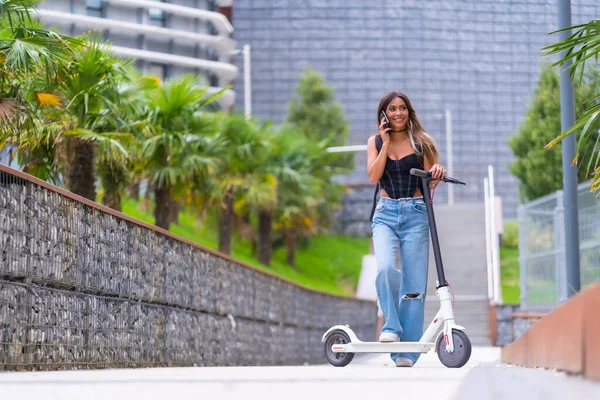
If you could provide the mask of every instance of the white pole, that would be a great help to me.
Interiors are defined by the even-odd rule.
[[[447,161],[447,175],[452,176],[453,172],[453,160],[452,137],[452,116],[450,110],[446,110],[445,114],[446,120],[446,139]],[[454,185],[448,185],[448,204],[450,205],[454,204]]]
[[[330,147],[325,150],[328,152],[345,152],[362,151],[366,151],[367,149],[367,145],[349,145],[345,146],[342,146]]]
[[[485,216],[486,245],[487,272],[488,286],[488,298],[491,303],[494,299],[494,278],[492,261],[491,238],[491,226],[490,209],[489,186],[489,181],[487,177],[484,180],[484,194]]]
[[[495,196],[494,173],[494,169],[492,165],[488,165],[489,188],[491,225],[491,239],[492,261],[494,276],[494,300],[496,304],[501,304],[501,298],[499,262],[499,249],[498,236],[496,224],[496,201]]]
[[[250,49],[251,49],[249,44],[245,44],[243,47],[244,65],[244,99],[245,115],[246,119],[250,118],[252,114],[251,105],[251,72]]]

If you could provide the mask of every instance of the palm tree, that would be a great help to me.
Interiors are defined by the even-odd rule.
[[[278,192],[278,202],[275,209],[274,226],[274,230],[282,233],[287,251],[287,256],[286,261],[289,266],[295,267],[295,255],[298,240],[315,232],[317,215],[316,211],[321,192],[319,182],[308,175],[302,176],[306,182],[299,185],[280,185]]]
[[[56,184],[60,184],[60,165],[56,150],[62,136],[62,129],[52,119],[57,110],[53,105],[37,105],[31,104],[26,108],[29,119],[28,124],[19,124],[18,129],[4,128],[0,127],[0,148],[9,148],[9,164],[15,159],[23,171],[46,181]]]
[[[222,94],[222,90],[209,96],[206,86],[202,86],[199,77],[189,74],[174,79],[155,90],[149,92],[151,109],[150,130],[141,145],[141,154],[150,185],[154,187],[155,205],[154,215],[156,225],[164,229],[169,229],[169,224],[176,219],[177,201],[186,190],[193,190],[186,185],[198,180],[202,181],[212,169],[216,168],[217,161],[222,152],[223,144],[215,134],[215,118],[200,109],[212,103]]]
[[[219,251],[229,255],[231,251],[231,239],[235,216],[234,203],[238,204],[238,208],[243,208],[244,204],[268,201],[275,198],[274,180],[265,171],[263,162],[268,148],[269,142],[262,132],[264,127],[260,128],[255,120],[248,120],[239,115],[224,114],[220,119],[219,136],[228,149],[221,154],[222,162],[215,174],[218,188],[215,192],[215,197],[219,204],[220,223],[219,228]]]
[[[40,178],[58,183],[59,175],[55,143],[60,141],[61,130],[56,126],[49,124],[48,114],[52,113],[51,109],[58,105],[58,97],[51,92],[65,75],[65,67],[73,53],[72,49],[80,44],[78,40],[43,29],[41,23],[33,18],[38,1],[26,0],[0,0],[0,149],[9,146],[11,156],[15,158],[23,170]]]
[[[39,85],[31,85],[32,82],[39,82],[41,76],[46,88],[50,87],[60,79],[64,72],[64,67],[72,55],[71,46],[78,46],[80,41],[43,29],[41,23],[32,17],[36,9],[37,0],[0,0],[0,129],[16,131],[25,120],[27,107],[35,97],[35,89],[39,89]]]
[[[110,151],[124,158],[128,156],[126,150],[120,142],[127,135],[117,132],[105,132],[106,126],[117,126],[118,122],[111,121],[118,117],[111,112],[119,109],[121,101],[117,87],[128,78],[126,69],[130,61],[124,61],[113,56],[109,43],[103,43],[98,34],[93,33],[88,37],[83,37],[87,42],[76,55],[68,67],[68,76],[59,86],[58,91],[64,103],[65,117],[62,121],[66,137],[63,150],[66,154],[65,173],[65,185],[74,193],[94,201],[96,200],[96,180],[95,173],[96,149],[98,145],[102,146],[105,152]]]
[[[141,179],[136,174],[140,174],[141,165],[139,144],[148,128],[150,112],[147,92],[158,88],[158,81],[155,77],[144,76],[138,71],[133,68],[126,68],[125,73],[127,78],[118,84],[117,89],[113,94],[118,97],[111,102],[117,106],[111,110],[111,118],[104,119],[104,124],[97,126],[97,130],[105,132],[119,132],[123,133],[118,143],[125,146],[126,151],[115,151],[115,142],[107,141],[99,141],[97,149],[96,172],[103,189],[103,204],[117,211],[121,211],[121,200],[126,188],[133,179]]]
[[[341,195],[346,191],[343,185],[332,182],[331,178],[335,174],[340,173],[340,169],[332,167],[331,156],[326,150],[331,144],[329,140],[324,140],[317,142],[302,135],[298,128],[291,126],[282,127],[281,136],[286,142],[286,155],[280,160],[289,168],[297,173],[291,177],[288,173],[287,179],[278,174],[281,178],[278,193],[278,200],[275,210],[275,226],[282,231],[287,250],[287,262],[290,266],[294,266],[297,240],[311,235],[321,230],[326,230],[331,223],[335,209],[341,207]]]
[[[567,61],[572,60],[570,75],[573,80],[579,74],[579,83],[583,79],[586,62],[593,61],[597,62],[600,51],[600,18],[586,23],[562,29],[551,33],[556,33],[568,30],[574,31],[567,39],[551,45],[544,48],[547,56],[565,52],[564,56],[560,60],[553,64],[563,66]],[[577,146],[577,152],[576,161],[589,155],[589,161],[586,167],[587,175],[593,170],[591,186],[591,191],[600,190],[600,92],[598,97],[589,103],[587,110],[578,118],[574,125],[563,132],[547,145],[548,148],[553,146],[567,136],[580,130]]]
[[[276,130],[269,130],[267,134],[272,143],[266,155],[266,159],[262,162],[264,170],[269,176],[273,176],[276,184],[277,192],[277,198],[252,202],[258,214],[258,240],[257,257],[260,262],[269,266],[272,253],[272,235],[275,217],[285,215],[283,210],[287,208],[287,214],[291,216],[291,208],[298,206],[293,202],[298,202],[302,198],[310,199],[307,195],[313,187],[313,179],[310,175],[309,160],[307,156],[308,142],[298,130],[291,126],[283,126]],[[298,196],[297,200],[292,198]]]

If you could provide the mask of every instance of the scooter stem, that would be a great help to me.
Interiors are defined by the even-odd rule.
[[[447,286],[442,260],[435,219],[429,185],[432,180],[430,177],[421,177],[423,189],[423,195],[426,207],[431,238],[435,261],[438,280],[438,285],[436,289]]]

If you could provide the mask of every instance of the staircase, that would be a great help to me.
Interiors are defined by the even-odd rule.
[[[490,325],[490,314],[488,297],[485,231],[485,215],[484,204],[470,203],[471,204],[435,205],[435,214],[445,274],[454,294],[454,308],[456,323],[466,328],[466,332],[473,345],[488,346],[492,345]],[[425,310],[425,327],[429,324],[439,308],[439,300],[435,294],[437,276],[433,252],[430,245],[428,286]]]
[[[492,346],[490,327],[489,312],[489,304],[487,300],[459,300],[454,302],[454,309],[456,324],[466,328],[465,332],[474,346]],[[435,297],[426,299],[425,312],[425,323],[424,327],[426,328],[437,312],[439,308],[439,300]]]
[[[484,204],[472,203],[471,204],[435,205],[435,214],[445,273],[454,295],[454,308],[456,323],[464,327],[473,345],[482,346],[491,346],[490,314],[487,290],[487,278]],[[375,280],[377,268],[375,257],[371,254],[364,257],[357,293],[357,297],[376,301]],[[425,329],[439,310],[439,300],[435,294],[437,276],[433,252],[430,245],[428,284],[425,306]]]

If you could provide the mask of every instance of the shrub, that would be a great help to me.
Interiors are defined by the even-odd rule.
[[[518,231],[519,227],[517,221],[506,221],[504,224],[504,232],[502,236],[502,240],[501,244],[503,248],[514,249],[518,249],[518,238],[519,240]]]

